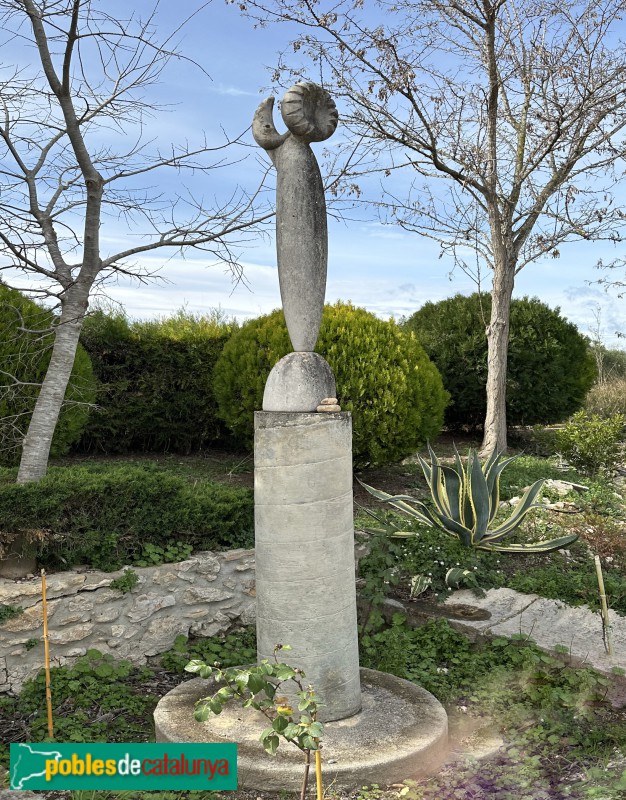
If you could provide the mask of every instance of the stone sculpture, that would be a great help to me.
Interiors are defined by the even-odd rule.
[[[327,92],[312,82],[300,82],[287,91],[281,104],[281,114],[288,131],[280,135],[273,122],[274,97],[267,98],[260,104],[254,116],[252,131],[256,142],[268,152],[277,171],[276,235],[280,291],[287,326],[294,351],[275,366],[267,381],[263,402],[263,411],[315,411],[323,399],[335,396],[335,381],[329,366],[314,350],[319,332],[325,295],[328,249],[326,210],[323,186],[319,167],[309,143],[322,141],[330,137],[337,127],[338,113],[334,102]]]
[[[392,783],[432,770],[447,751],[447,718],[443,708],[430,693],[402,679],[370,670],[359,671],[353,523],[351,416],[337,404],[335,381],[328,364],[314,352],[323,312],[328,248],[325,203],[320,172],[309,143],[329,138],[337,127],[337,109],[327,92],[313,83],[298,83],[286,93],[280,110],[289,132],[280,135],[272,122],[273,97],[261,102],[253,121],[254,140],[268,152],[277,170],[277,242],[280,288],[286,321],[294,351],[278,362],[267,379],[262,410],[255,412],[255,540],[257,660],[272,659],[277,642],[291,645],[290,661],[304,671],[322,702],[319,719],[325,723],[322,756],[326,775],[338,787],[367,783]],[[208,694],[204,680],[184,682],[161,700],[155,713],[155,735],[158,742],[238,742],[239,786],[264,790],[296,789],[301,783],[301,764],[284,748],[268,763],[259,744],[259,733],[268,726],[266,717],[251,710],[246,716],[234,705],[202,725],[191,721],[194,702]],[[296,687],[283,687],[289,697]]]

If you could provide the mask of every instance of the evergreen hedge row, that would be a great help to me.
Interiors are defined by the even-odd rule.
[[[99,384],[97,396],[98,410],[93,413],[81,440],[81,449],[91,452],[119,453],[132,452],[176,452],[186,454],[228,441],[228,431],[216,416],[216,405],[212,390],[213,367],[233,329],[233,324],[224,321],[217,312],[209,316],[196,316],[182,312],[169,319],[132,323],[122,315],[112,315],[99,311],[85,319],[82,341],[90,355]]]
[[[88,564],[93,567],[112,571],[140,559],[147,544],[166,548],[179,542],[196,550],[211,550],[253,546],[253,500],[252,491],[211,482],[193,482],[151,466],[107,466],[103,468],[69,467],[51,468],[41,482],[15,485],[15,470],[0,469],[0,535],[26,532],[29,538],[37,540],[38,558],[43,565],[64,570],[75,564]]]

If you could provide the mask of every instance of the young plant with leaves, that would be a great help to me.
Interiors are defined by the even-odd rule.
[[[198,674],[202,678],[212,678],[215,685],[220,687],[214,694],[197,702],[194,716],[197,721],[204,722],[213,714],[219,715],[227,703],[233,699],[240,700],[243,708],[252,708],[262,713],[272,724],[261,733],[260,740],[264,749],[271,755],[275,754],[282,738],[302,751],[305,756],[305,768],[301,793],[301,800],[306,797],[311,756],[311,752],[320,750],[319,740],[323,734],[323,724],[316,719],[320,703],[312,687],[304,684],[305,674],[302,670],[278,661],[277,652],[292,650],[289,645],[277,644],[274,650],[274,664],[265,659],[257,665],[241,668],[237,667],[221,669],[218,663],[211,666],[200,660],[193,660],[185,667],[186,671]],[[297,712],[291,704],[291,700],[280,694],[280,686],[289,681],[293,681],[299,689],[294,695],[298,700]]]
[[[506,521],[495,524],[500,504],[500,476],[503,471],[516,457],[500,460],[499,454],[493,454],[482,465],[476,452],[471,450],[465,467],[456,451],[454,467],[441,464],[429,444],[430,464],[418,456],[433,502],[432,509],[420,501],[406,495],[393,496],[362,483],[365,489],[378,499],[388,503],[408,516],[424,524],[438,528],[447,534],[457,538],[466,546],[496,552],[523,553],[545,553],[567,547],[579,537],[576,533],[554,539],[527,543],[502,543],[504,539],[514,533],[531,509],[544,506],[535,502],[546,479],[539,479],[528,488]],[[408,537],[416,534],[393,527],[387,532],[395,537]]]

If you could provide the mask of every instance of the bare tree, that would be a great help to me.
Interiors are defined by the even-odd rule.
[[[273,21],[295,24],[292,51],[314,61],[326,85],[347,109],[341,120],[369,152],[369,168],[381,176],[382,200],[376,201],[385,219],[435,240],[470,275],[485,264],[492,272],[492,313],[486,332],[488,343],[487,409],[483,446],[484,453],[506,450],[506,382],[510,303],[516,275],[525,266],[543,256],[558,257],[561,243],[576,239],[620,239],[625,214],[610,195],[618,177],[616,167],[623,154],[623,133],[626,122],[626,50],[619,38],[624,0],[459,0],[377,1],[348,0],[326,3],[315,0],[252,1],[243,3],[243,11],[263,25]],[[283,57],[276,71],[276,80],[300,74],[292,53]],[[387,180],[393,173],[403,189],[393,193]],[[414,173],[408,184],[396,175],[400,170]]]
[[[123,20],[108,12],[106,3],[95,0],[0,0],[0,30],[6,41],[17,40],[37,64],[0,69],[0,269],[5,270],[5,280],[29,289],[31,296],[52,299],[58,308],[51,359],[22,447],[18,482],[36,481],[46,473],[50,445],[74,361],[82,323],[91,295],[101,283],[117,276],[133,276],[144,282],[148,275],[133,263],[135,257],[160,249],[166,256],[192,248],[239,269],[231,247],[242,242],[246,231],[270,215],[259,213],[258,192],[248,194],[235,188],[225,202],[196,200],[185,185],[186,176],[204,177],[204,192],[212,170],[229,165],[227,149],[235,142],[220,134],[221,141],[213,143],[201,134],[197,146],[187,142],[162,149],[149,121],[158,107],[149,97],[171,59],[180,58],[171,35],[158,38],[154,10],[143,20],[131,13]],[[101,240],[101,230],[108,224],[128,231],[127,242],[117,252]],[[154,188],[166,169],[179,175],[179,184],[174,199]]]

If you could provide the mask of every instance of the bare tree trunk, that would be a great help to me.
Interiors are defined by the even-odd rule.
[[[73,367],[83,319],[88,303],[88,287],[83,288],[77,284],[67,292],[73,296],[65,302],[56,332],[50,363],[36,403],[28,430],[23,443],[22,454],[16,483],[25,483],[39,481],[46,473],[51,444]]]
[[[514,272],[509,263],[495,265],[492,292],[492,306],[490,323],[487,329],[488,351],[487,407],[481,455],[487,456],[494,452],[503,453],[507,448],[506,387],[508,346],[510,323],[510,307],[514,281]]]
[[[69,289],[56,332],[50,363],[36,403],[28,430],[24,439],[17,481],[23,484],[40,480],[46,473],[51,444],[73,367],[84,314],[87,308],[89,287],[76,284]],[[0,577],[15,578],[34,572],[36,568],[36,560],[29,550],[25,536],[19,535],[9,544],[8,551],[0,562]]]
[[[24,439],[17,481],[22,484],[40,480],[46,473],[51,444],[73,367],[84,314],[87,308],[89,287],[76,284],[69,289],[56,332],[50,363],[36,403],[28,430]],[[19,534],[9,545],[7,554],[0,562],[0,577],[13,578],[20,577],[36,571],[36,560],[30,553],[25,536]]]

